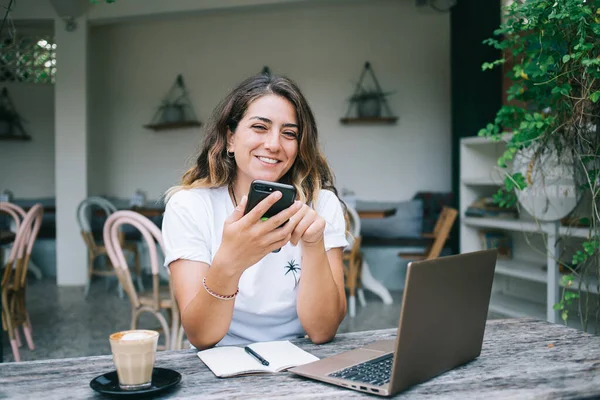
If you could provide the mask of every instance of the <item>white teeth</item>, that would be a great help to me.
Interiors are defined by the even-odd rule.
[[[264,157],[257,157],[262,161],[270,164],[274,164],[278,162],[278,160]]]

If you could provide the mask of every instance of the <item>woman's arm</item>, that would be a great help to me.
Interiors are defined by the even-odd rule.
[[[346,302],[342,261],[342,247],[334,247],[326,252],[325,247],[325,229],[327,225],[325,219],[309,206],[305,205],[289,220],[296,225],[290,241],[295,245],[301,242],[302,248],[302,271],[297,303],[297,310],[300,321],[304,329],[313,342],[322,343],[330,341],[335,335],[340,324],[346,314]],[[323,211],[331,221],[330,226],[343,231],[336,234],[343,235],[345,226],[339,201],[332,193],[328,201],[325,195],[322,200],[332,202]]]
[[[233,313],[234,300],[219,299],[207,292],[202,282],[206,276],[206,286],[213,292],[225,296],[235,293],[242,273],[272,251],[282,247],[290,240],[294,225],[277,229],[301,208],[303,204],[299,202],[264,222],[260,221],[261,216],[281,197],[281,192],[276,192],[266,198],[247,214],[243,214],[247,199],[245,195],[234,211],[224,224],[222,242],[212,261],[210,268],[206,263],[181,259],[174,261],[169,265],[176,299],[181,315],[182,324],[189,340],[196,348],[203,349],[213,346],[223,338],[229,329]]]
[[[324,343],[330,341],[335,335],[340,324],[346,314],[346,302],[342,261],[342,248],[334,248],[325,252],[323,240],[315,244],[303,243],[302,273],[299,288],[297,308],[300,321],[307,334],[314,343]]]
[[[176,300],[180,308],[181,320],[184,329],[190,343],[200,350],[212,347],[224,337],[228,330],[232,318],[235,299],[229,300],[218,299],[209,294],[203,287],[202,280],[206,276],[206,285],[215,292],[224,295],[232,294],[236,292],[241,274],[230,273],[214,262],[210,268],[206,263],[186,260],[178,260],[170,264],[171,274]]]

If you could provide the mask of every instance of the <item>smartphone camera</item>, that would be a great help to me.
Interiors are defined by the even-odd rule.
[[[273,191],[273,187],[269,186],[261,185],[256,185],[256,190],[264,192],[271,192]]]

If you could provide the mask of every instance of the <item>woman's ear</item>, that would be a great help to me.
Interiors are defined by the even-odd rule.
[[[232,152],[233,151],[234,135],[228,126],[227,131],[227,150],[228,152]]]

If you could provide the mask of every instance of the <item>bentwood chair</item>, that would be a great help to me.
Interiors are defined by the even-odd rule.
[[[18,328],[22,327],[30,351],[35,349],[32,337],[32,331],[30,319],[26,309],[26,275],[31,253],[41,225],[43,216],[43,208],[41,204],[35,204],[25,215],[22,221],[18,221],[21,213],[15,207],[9,203],[0,203],[0,211],[9,214],[14,220],[17,227],[16,237],[3,273],[1,284],[2,314],[2,326],[8,333],[14,357],[16,362],[20,361],[19,347],[21,347],[21,341]]]
[[[95,263],[97,258],[103,255],[108,255],[104,244],[97,243],[92,232],[92,224],[91,222],[93,209],[100,209],[108,217],[118,210],[111,202],[104,198],[99,196],[92,196],[85,199],[78,205],[77,214],[77,220],[80,227],[81,234],[88,250],[88,279],[84,291],[84,296],[87,297],[93,276],[114,276],[115,272],[112,265],[108,265],[104,268],[95,267]],[[137,283],[140,290],[144,290],[141,274],[141,270],[138,251],[136,243],[126,243],[124,240],[124,235],[120,232],[120,239],[123,244],[123,248],[133,254],[135,262],[135,268],[137,279]],[[123,289],[119,284],[119,295],[123,298]]]
[[[2,213],[7,214],[12,218],[11,231],[13,228],[15,233],[18,232],[21,222],[27,213],[19,206],[13,203],[9,202],[0,202],[2,205]],[[0,265],[0,269],[3,269],[5,265],[3,260],[4,252],[4,248],[0,248],[0,261],[2,261],[2,265]],[[17,249],[11,244],[11,251],[15,251]]]
[[[348,292],[348,310],[349,316],[353,318],[356,313],[356,294],[358,294],[360,303],[364,307],[366,303],[363,290],[360,283],[360,278],[363,265],[366,261],[364,259],[360,249],[361,244],[360,227],[360,219],[356,210],[352,207],[346,204],[349,227],[347,237],[349,245],[343,252],[343,257],[345,277],[345,285]]]
[[[154,316],[160,324],[165,337],[164,345],[159,346],[159,349],[180,349],[183,337],[183,330],[180,326],[180,317],[170,279],[168,286],[160,287],[159,263],[158,250],[156,245],[157,241],[164,255],[164,245],[160,229],[149,219],[136,212],[127,210],[121,210],[111,214],[104,225],[103,234],[106,249],[119,280],[128,295],[132,308],[131,329],[137,329],[139,317],[144,313],[148,313]],[[148,247],[152,274],[152,290],[147,293],[137,293],[132,281],[130,271],[127,264],[119,236],[119,228],[125,224],[132,225],[140,232]],[[164,315],[164,310],[170,319],[170,325]]]
[[[403,258],[409,260],[428,260],[438,258],[448,238],[453,225],[459,212],[455,209],[444,205],[436,223],[433,232],[422,233],[422,237],[428,239],[432,239],[432,241],[425,249],[422,253],[399,253],[398,255]]]

